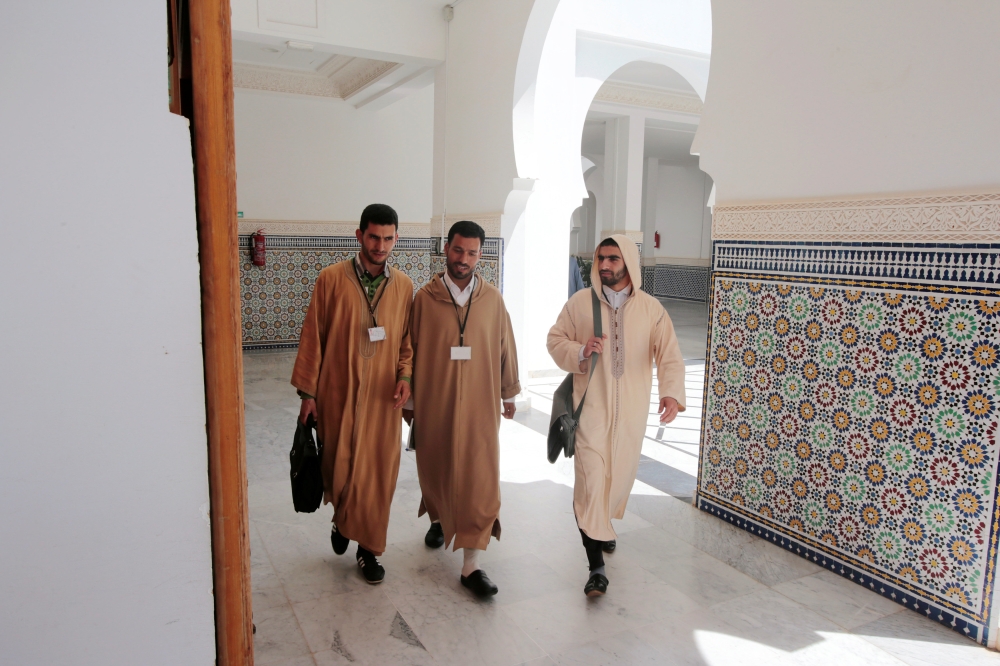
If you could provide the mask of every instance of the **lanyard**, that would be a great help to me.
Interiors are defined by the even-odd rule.
[[[459,307],[456,302],[449,286],[445,283],[445,287],[455,309],[458,320],[460,332],[460,347],[464,347],[464,331],[465,331],[471,309],[472,299],[473,301],[472,294],[470,294],[465,316],[465,320],[463,321],[461,316]]]
[[[360,287],[365,297],[366,301],[372,321],[377,328],[378,324],[376,318],[375,312],[380,301],[385,292],[385,288],[377,289],[376,300],[372,301],[355,267],[354,273]],[[389,277],[386,273],[383,283],[387,283]],[[388,271],[389,267],[387,265],[382,271]],[[384,284],[380,286],[384,287]]]

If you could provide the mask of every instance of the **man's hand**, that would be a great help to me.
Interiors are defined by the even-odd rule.
[[[408,426],[412,426],[413,418],[413,414],[414,414],[413,410],[403,409],[402,414],[404,420]]]
[[[409,381],[401,380],[396,384],[396,390],[393,396],[394,400],[395,400],[394,409],[399,409],[406,403],[410,396],[411,392]]]
[[[674,420],[679,411],[679,404],[673,397],[665,397],[660,400],[658,412],[660,415],[660,420],[661,424],[668,424]]]
[[[310,415],[313,418],[314,422],[318,421],[317,414],[317,408],[315,399],[302,399],[301,402],[299,420],[302,424],[308,424]]]
[[[593,337],[588,340],[584,347],[583,357],[588,360],[595,352],[599,354],[603,353],[603,342],[609,337],[605,334],[600,337]]]
[[[503,414],[504,418],[513,419],[516,409],[515,403],[511,402],[502,402],[503,410]]]

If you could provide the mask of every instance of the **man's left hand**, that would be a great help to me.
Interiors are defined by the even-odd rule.
[[[673,397],[665,397],[660,400],[658,412],[660,413],[660,420],[661,424],[670,424],[675,418],[679,411],[679,403]]]
[[[503,402],[503,414],[504,418],[513,419],[516,409],[515,403],[511,402]]]
[[[409,381],[401,380],[397,384],[395,392],[393,396],[395,400],[394,409],[399,409],[406,403],[410,396],[411,392]]]

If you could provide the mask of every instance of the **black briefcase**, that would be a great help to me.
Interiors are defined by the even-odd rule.
[[[555,463],[561,451],[568,459],[575,454],[575,436],[586,395],[586,390],[578,406],[574,410],[573,403],[573,382],[575,373],[570,373],[563,381],[553,395],[553,404],[547,441],[548,451],[547,456],[550,463]],[[600,303],[595,290],[591,287],[593,308],[594,336],[599,338],[602,334],[602,324]],[[588,386],[595,370],[599,355],[595,353],[590,356],[591,365]]]
[[[322,502],[324,492],[321,466],[322,444],[317,444],[317,440],[313,436],[314,421],[311,416],[305,425],[298,420],[292,448],[289,455],[291,467],[290,473],[293,503],[296,512],[312,513],[318,509]]]

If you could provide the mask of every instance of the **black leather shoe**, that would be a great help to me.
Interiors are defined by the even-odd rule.
[[[601,596],[606,593],[608,585],[608,579],[603,575],[599,573],[596,573],[591,575],[584,589],[586,596],[591,597]]]
[[[612,540],[603,542],[601,547],[603,552],[609,554],[614,552],[616,548],[616,540]]]
[[[432,523],[425,536],[425,545],[431,548],[438,548],[442,546],[444,542],[443,530],[440,523]]]
[[[359,547],[357,553],[357,561],[365,579],[370,584],[378,584],[383,581],[385,574],[385,570],[379,563],[375,555],[369,551]]]
[[[488,597],[497,594],[498,588],[480,568],[468,576],[460,576],[461,584],[472,591],[479,597]]]
[[[345,553],[349,544],[349,540],[340,533],[334,525],[331,534],[331,541],[334,552],[338,555],[341,555]]]

